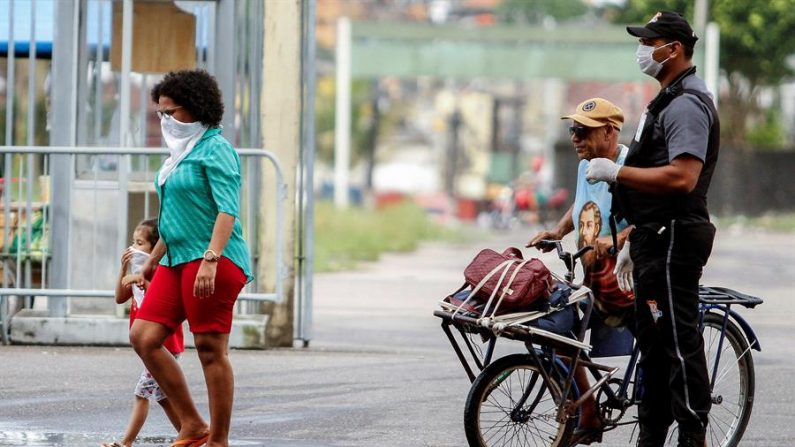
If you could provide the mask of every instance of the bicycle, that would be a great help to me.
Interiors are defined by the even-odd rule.
[[[587,354],[591,346],[583,342],[593,308],[593,296],[589,288],[573,284],[576,261],[592,247],[585,247],[573,255],[564,251],[560,241],[541,241],[548,247],[554,247],[568,270],[563,278],[556,276],[559,286],[573,289],[567,304],[546,310],[488,318],[461,314],[459,309],[445,303],[433,314],[442,319],[442,327],[472,383],[466,402],[464,416],[465,433],[470,446],[529,445],[567,447],[578,422],[581,406],[588,397],[596,394],[598,414],[603,426],[602,433],[636,423],[638,419],[623,420],[628,410],[639,403],[638,368],[639,348],[635,344],[622,376],[617,376],[620,368],[596,363]],[[736,305],[752,308],[762,303],[762,299],[724,288],[702,286],[699,291],[700,325],[705,343],[713,405],[707,430],[707,446],[712,447],[736,447],[746,428],[752,411],[755,381],[752,349],[762,351],[759,341],[750,325],[730,307]],[[565,335],[538,328],[534,323],[571,305],[583,306],[578,333]],[[499,337],[523,341],[527,349],[527,354],[512,354],[492,361],[496,342]],[[588,390],[578,390],[573,378],[577,365],[585,366],[596,381]],[[458,330],[478,372],[477,376],[451,330],[451,326]],[[675,423],[666,445],[676,445]],[[487,349],[484,354],[472,336],[480,336]]]

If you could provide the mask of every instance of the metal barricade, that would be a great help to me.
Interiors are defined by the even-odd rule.
[[[103,303],[114,296],[114,289],[108,281],[118,277],[107,270],[118,266],[119,255],[128,244],[137,216],[131,223],[132,214],[153,215],[154,176],[168,150],[164,148],[8,146],[1,149],[4,159],[3,186],[0,196],[1,217],[0,264],[2,271],[0,294],[0,338],[5,345],[9,342],[9,320],[18,309],[33,307],[34,297],[53,299],[76,298],[87,301],[100,297]],[[278,248],[270,259],[277,268],[273,292],[263,293],[255,278],[239,296],[236,314],[256,314],[261,302],[282,302],[286,275],[284,208],[287,192],[282,169],[274,154],[261,149],[237,149],[241,162],[242,179],[240,219],[250,252],[252,269],[256,276],[260,262],[266,261],[259,238],[260,219],[259,214],[262,159],[267,159],[274,168],[276,193],[274,245]],[[73,173],[71,199],[73,203],[64,213],[52,213],[49,197],[51,155],[67,156]],[[51,252],[53,228],[67,224],[69,239],[67,259],[60,258],[53,262],[53,256],[64,256]],[[51,270],[66,268],[67,287],[53,288],[50,284]],[[89,210],[90,217],[74,215],[78,210]],[[119,317],[119,307],[113,309]]]

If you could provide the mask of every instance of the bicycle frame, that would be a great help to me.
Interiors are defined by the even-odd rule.
[[[564,397],[574,388],[577,399],[573,402],[561,402],[559,409],[558,418],[562,420],[576,415],[576,409],[589,397],[599,391],[603,392],[609,401],[613,402],[617,410],[624,410],[637,403],[637,394],[633,386],[637,384],[637,378],[631,380],[637,373],[637,366],[640,355],[639,346],[635,346],[623,374],[620,386],[616,391],[605,385],[620,369],[593,362],[582,347],[567,346],[567,355],[562,355],[556,352],[556,348],[548,344],[546,340],[536,340],[526,334],[509,331],[496,335],[491,330],[477,324],[477,320],[461,316],[450,317],[449,315],[438,311],[434,314],[442,318],[442,328],[447,336],[471,382],[474,382],[477,375],[450,329],[452,324],[460,333],[478,373],[491,363],[497,340],[500,337],[524,341],[530,354],[539,365],[546,365],[539,371],[547,380],[552,372],[564,380]],[[750,309],[762,303],[761,299],[727,289],[715,287],[701,287],[699,292],[700,308],[699,329],[703,332],[705,316],[709,313],[722,315],[722,326],[714,365],[710,375],[711,379],[710,388],[714,389],[716,376],[721,360],[721,353],[729,320],[733,320],[742,330],[749,343],[749,349],[761,350],[761,346],[752,328],[731,306],[738,304]],[[586,367],[597,382],[587,390],[578,390],[573,378],[575,369],[580,365]],[[581,342],[584,338],[593,305],[593,296],[589,293],[589,301],[585,309],[577,339]],[[467,336],[467,332],[482,336],[487,346],[481,361],[474,345]],[[637,421],[627,421],[613,426],[633,424]],[[535,349],[534,344],[540,347]]]
[[[547,383],[557,383],[560,387],[560,402],[556,402],[556,418],[558,422],[570,424],[579,417],[579,409],[594,393],[603,393],[605,400],[597,397],[604,405],[599,405],[600,416],[604,422],[604,432],[618,427],[637,423],[636,419],[622,421],[626,410],[639,403],[640,347],[635,344],[618,387],[611,387],[611,380],[622,368],[596,363],[588,356],[592,347],[584,342],[594,304],[594,297],[589,288],[573,284],[574,268],[579,257],[593,247],[585,247],[573,255],[564,251],[560,241],[541,241],[536,247],[556,248],[559,256],[568,269],[563,278],[555,275],[558,280],[574,290],[567,305],[578,305],[582,313],[579,330],[573,329],[568,338],[557,331],[542,330],[530,323],[542,312],[528,312],[499,317],[500,321],[472,314],[467,315],[459,314],[460,308],[442,306],[443,310],[434,311],[434,315],[442,319],[442,327],[471,382],[476,382],[478,375],[492,363],[497,338],[506,338],[524,342],[537,372],[520,397],[512,402],[511,420],[517,420],[536,408],[538,396],[531,400],[530,394],[540,377]],[[750,357],[750,349],[762,351],[758,338],[747,321],[731,307],[739,304],[750,309],[762,303],[762,299],[724,288],[699,286],[699,330],[702,334],[707,326],[719,330],[719,336],[711,336],[710,351],[716,346],[714,357],[709,357],[714,362],[709,373],[711,394],[721,393],[717,375],[721,365],[724,346],[729,343],[736,347],[735,337],[744,337],[748,344],[743,352],[736,351],[738,362],[746,356]],[[580,366],[586,368],[596,381],[589,389],[579,390],[574,379],[575,371]],[[469,360],[450,328],[451,324],[458,330],[469,353]],[[751,397],[738,435],[741,436],[750,414]],[[485,349],[471,340],[469,336],[481,336]],[[708,315],[718,316],[720,323],[713,317]],[[477,385],[482,386],[484,382],[478,381]]]
[[[600,382],[604,383],[603,377],[599,372],[605,366],[590,362],[586,366],[594,378],[597,382],[589,391],[592,393],[600,390],[604,392],[610,401],[616,402],[620,402],[624,409],[628,408],[632,405],[636,403],[636,395],[634,387],[632,393],[628,394],[630,384],[635,384],[638,380],[630,380],[636,373],[636,369],[640,355],[639,346],[636,345],[633,349],[623,375],[621,385],[615,393],[610,387],[601,387]]]

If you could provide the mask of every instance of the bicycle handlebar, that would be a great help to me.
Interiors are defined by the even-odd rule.
[[[557,240],[540,240],[534,246],[539,249],[546,250],[557,249],[558,255],[560,256],[562,249],[561,241]]]
[[[594,247],[589,245],[583,247],[572,255],[571,253],[564,251],[561,240],[542,240],[537,242],[534,246],[539,249],[546,250],[556,249],[558,256],[564,263],[567,269],[566,279],[570,282],[574,280],[574,271],[576,264],[576,260],[583,256],[587,252],[594,249]]]

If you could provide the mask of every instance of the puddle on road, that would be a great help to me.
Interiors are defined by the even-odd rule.
[[[6,447],[27,446],[77,447],[96,447],[100,445],[104,442],[111,442],[114,440],[104,438],[99,434],[52,433],[43,432],[21,431],[0,431],[0,446]],[[142,437],[134,444],[138,447],[167,447],[173,442],[173,438],[155,437]],[[245,446],[249,447],[258,446],[264,446],[263,442],[236,440],[230,440],[230,446]],[[268,445],[275,445],[269,442]]]

